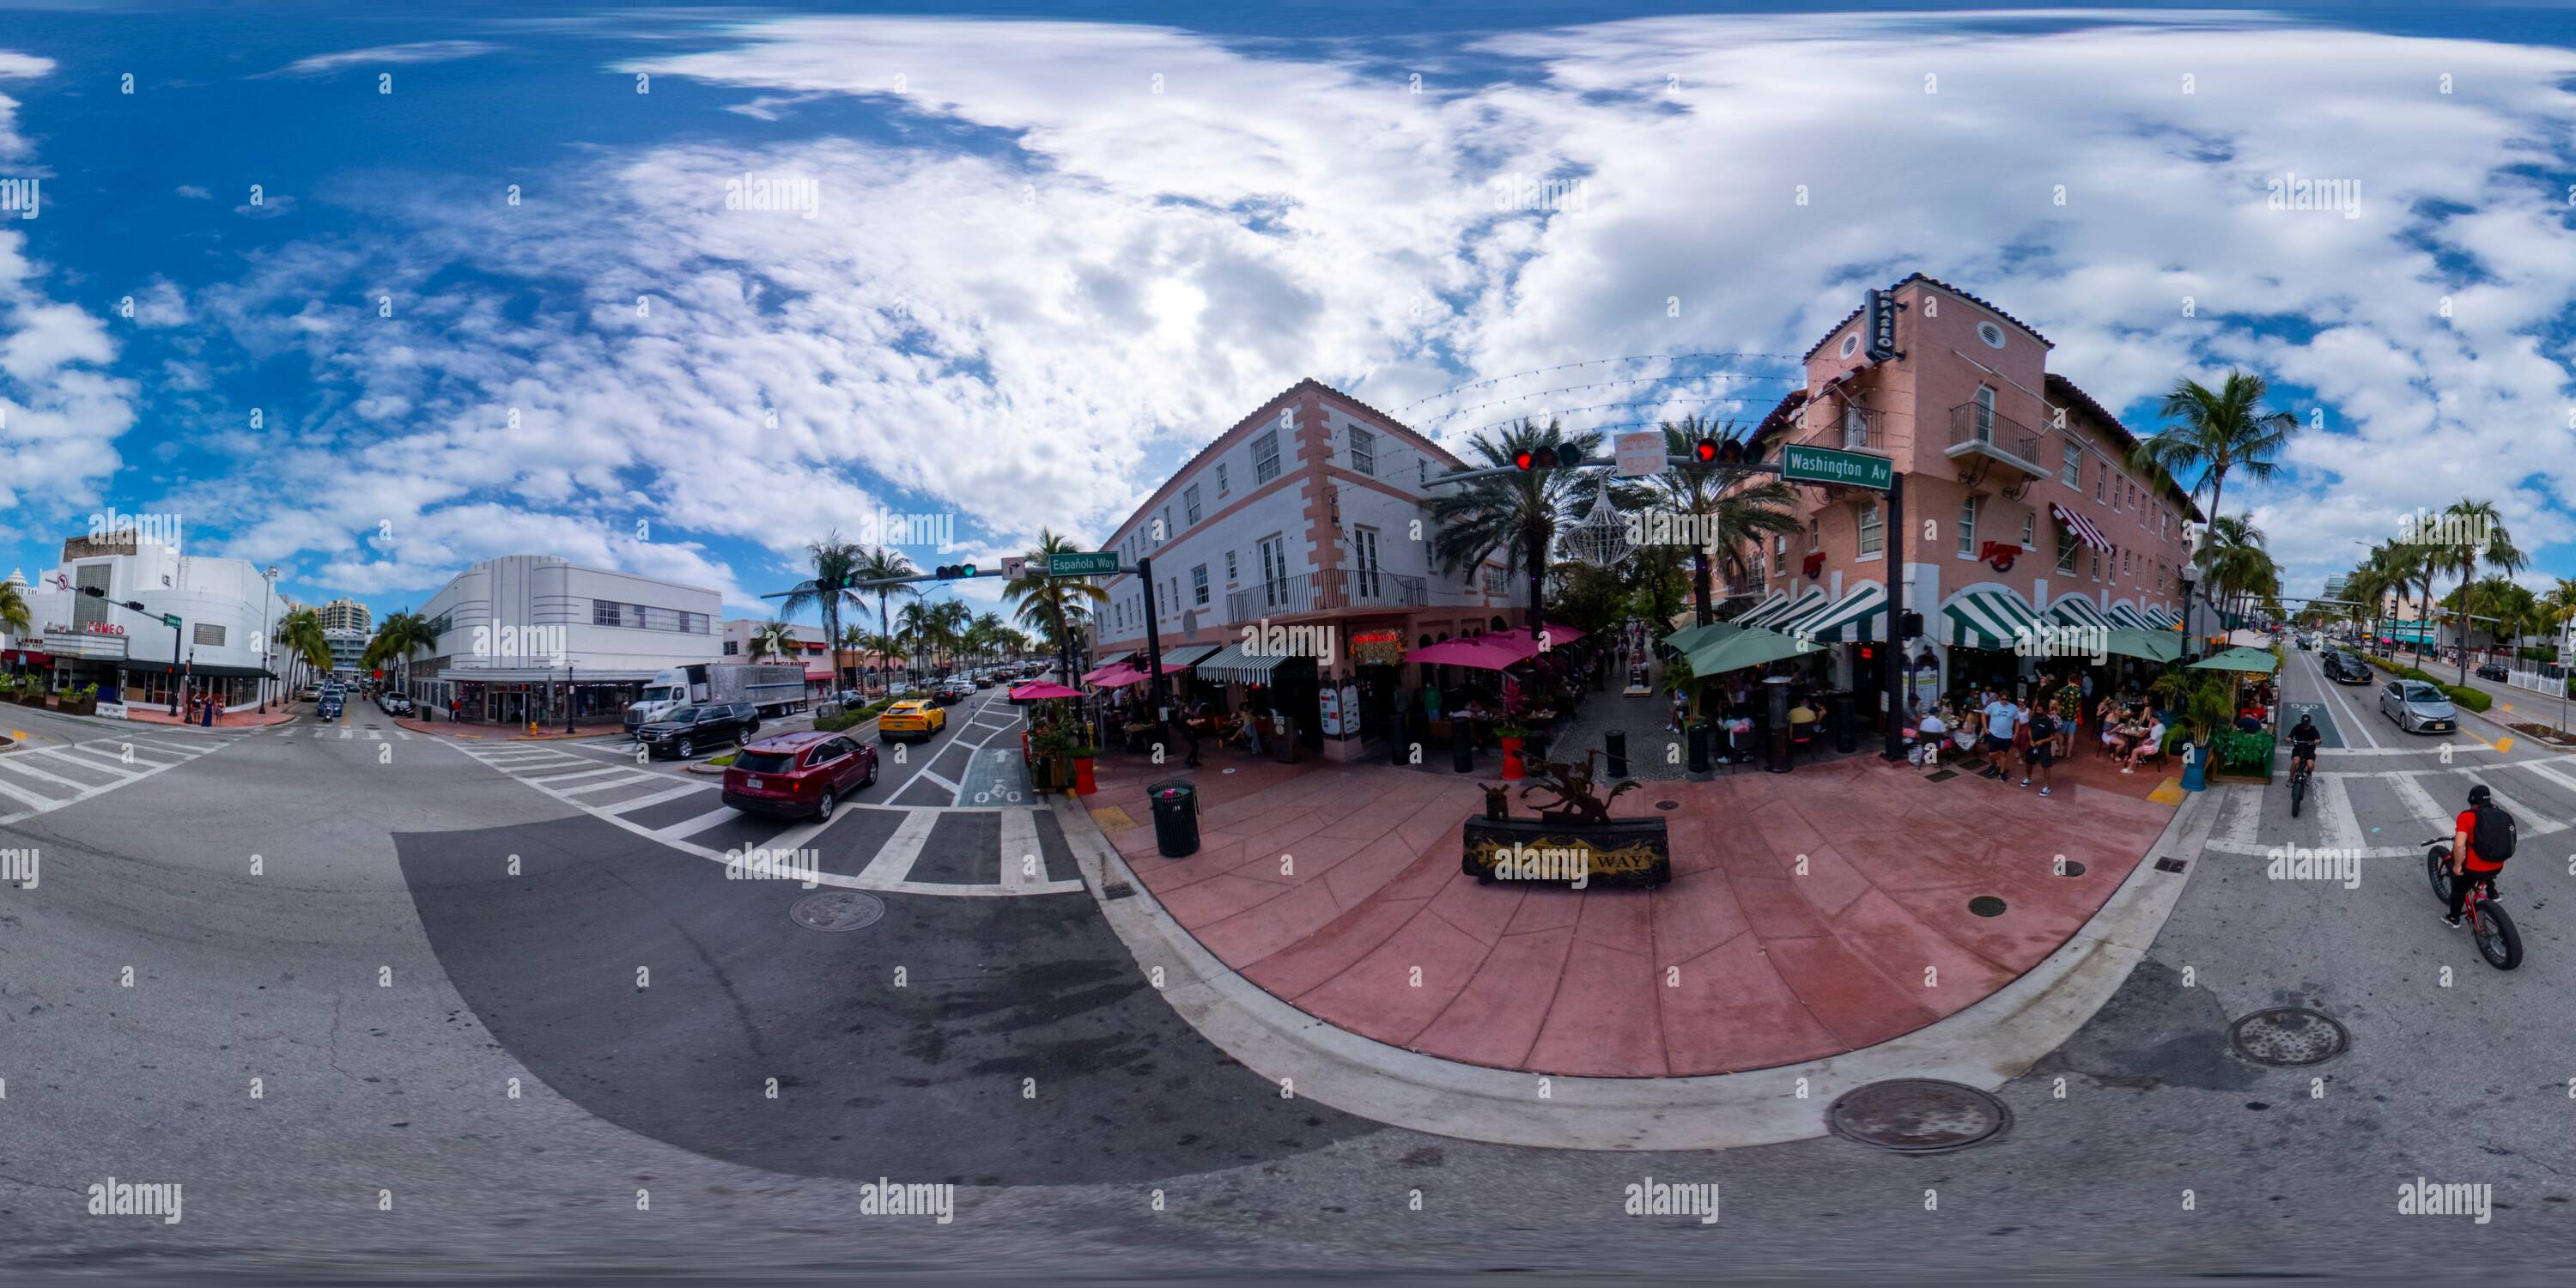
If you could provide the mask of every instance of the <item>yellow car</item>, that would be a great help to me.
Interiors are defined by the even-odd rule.
[[[895,702],[879,716],[879,741],[886,742],[904,738],[926,740],[945,728],[946,712],[929,699],[914,699]]]

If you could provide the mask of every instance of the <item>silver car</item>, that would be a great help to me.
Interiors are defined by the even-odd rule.
[[[2441,689],[2423,681],[2393,680],[2384,685],[2381,700],[2382,711],[2397,722],[2402,730],[2417,732],[2450,732],[2458,729],[2456,710],[2448,697]]]

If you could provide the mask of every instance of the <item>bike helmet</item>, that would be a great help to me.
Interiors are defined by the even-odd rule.
[[[2485,805],[2491,802],[2492,794],[2489,788],[2483,784],[2477,784],[2472,786],[2468,794],[2468,803],[2473,806]]]

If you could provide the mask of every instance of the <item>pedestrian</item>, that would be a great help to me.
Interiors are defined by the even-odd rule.
[[[461,722],[461,701],[457,698],[452,696],[450,702],[451,724]]]
[[[1670,711],[1668,722],[1668,732],[1681,733],[1687,710],[1685,694],[1677,688],[1672,691]]]
[[[2018,707],[1989,688],[1984,691],[1987,701],[1984,710],[1984,748],[1989,762],[1984,775],[1998,780],[2006,777],[2009,757],[2015,746],[2015,735],[2020,726]]]
[[[2028,786],[2030,771],[2035,767],[2041,783],[2040,796],[2050,796],[2053,785],[2053,764],[2058,751],[2060,731],[2048,709],[2044,705],[2028,715],[2029,746],[2022,785]]]
[[[2074,675],[2070,674],[2062,687],[2057,691],[2053,715],[2057,736],[2056,757],[2071,758],[2085,703],[2085,696]]]
[[[1185,767],[1196,768],[1200,766],[1200,745],[1194,725],[1195,712],[1185,705],[1167,708],[1173,723],[1186,746]]]
[[[2095,683],[2095,678],[2090,670],[2082,670],[2081,675],[2081,688],[2083,697],[2089,705],[2094,695]]]

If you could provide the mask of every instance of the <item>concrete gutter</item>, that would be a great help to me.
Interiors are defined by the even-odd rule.
[[[2190,795],[2145,857],[2096,915],[2056,952],[1996,993],[1921,1030],[1875,1046],[1803,1064],[1701,1078],[1608,1079],[1515,1072],[1442,1060],[1358,1036],[1306,1014],[1243,978],[1207,951],[1156,902],[1075,798],[1052,797],[1049,803],[1110,926],[1172,1007],[1209,1041],[1278,1087],[1374,1121],[1425,1133],[1518,1146],[1595,1150],[1707,1150],[1786,1142],[1825,1136],[1824,1111],[1840,1094],[1897,1076],[1938,1078],[1992,1090],[2020,1075],[2071,1037],[2114,995],[2151,946],[2176,904],[2219,814],[2217,793],[2258,789],[2226,786]],[[2153,861],[2167,856],[2187,863],[2183,873],[2160,872]],[[1132,897],[1104,898],[1103,882],[1133,887]]]

